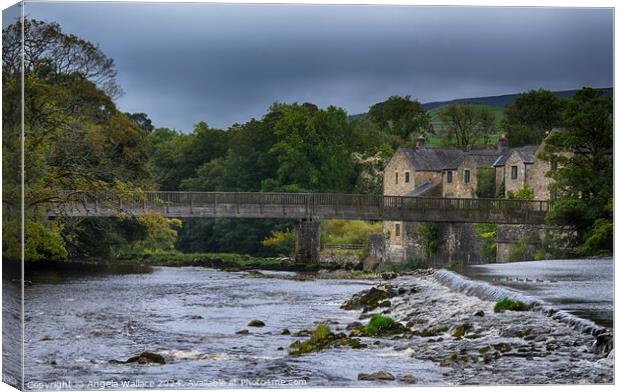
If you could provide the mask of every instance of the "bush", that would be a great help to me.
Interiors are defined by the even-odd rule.
[[[504,298],[495,304],[494,312],[499,313],[507,310],[512,311],[524,311],[528,310],[528,306],[524,302],[507,298]]]
[[[416,228],[415,233],[418,238],[418,242],[423,250],[425,259],[429,260],[437,250],[439,246],[439,235],[437,227],[433,222],[429,222],[419,224]]]
[[[366,334],[371,335],[380,335],[386,332],[393,330],[397,323],[390,317],[381,315],[373,315],[368,325],[365,329]]]
[[[477,181],[476,196],[480,198],[492,198],[496,195],[495,182],[495,168],[489,168],[479,167],[476,171]]]
[[[527,187],[525,187],[514,192],[510,191],[507,192],[508,199],[525,200],[533,200],[534,198],[534,193],[532,189],[526,186]]]
[[[292,256],[295,244],[295,236],[294,232],[290,230],[285,231],[276,231],[272,232],[270,236],[264,239],[261,243],[264,247],[272,248],[278,255]]]
[[[322,225],[322,236],[321,241],[325,244],[366,244],[369,234],[382,233],[382,222],[372,222],[357,220],[329,220]]]
[[[480,250],[482,261],[486,263],[492,263],[496,262],[497,256],[497,244],[496,240],[497,234],[497,224],[474,224],[478,239],[481,245],[481,249]]]

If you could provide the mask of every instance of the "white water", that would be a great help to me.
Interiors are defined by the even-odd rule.
[[[507,287],[499,286],[480,281],[472,280],[465,277],[454,272],[442,269],[434,273],[433,276],[438,282],[452,290],[480,298],[480,299],[492,301],[498,301],[504,298],[508,298],[521,301],[528,305],[530,309],[541,312],[550,317],[556,320],[564,323],[581,332],[594,335],[598,335],[606,331],[606,329],[587,319],[575,316],[566,311],[558,309],[540,299],[525,294]]]

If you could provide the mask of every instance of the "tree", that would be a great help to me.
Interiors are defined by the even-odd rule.
[[[504,117],[502,121],[502,126],[507,134],[511,146],[520,146],[532,144],[539,144],[552,129],[562,125],[562,113],[564,105],[564,101],[552,92],[547,90],[539,89],[541,90],[533,90],[520,94],[516,99],[513,104],[507,106],[504,112]]]
[[[112,60],[108,58],[94,45],[75,36],[64,34],[57,24],[25,20],[25,60],[24,79],[24,120],[25,188],[20,187],[20,159],[21,113],[20,106],[22,77],[19,62],[21,31],[21,22],[7,27],[3,32],[3,100],[8,104],[3,104],[3,217],[5,254],[8,259],[19,259],[20,228],[23,222],[26,240],[26,260],[59,260],[67,257],[72,243],[81,241],[80,236],[97,227],[85,225],[85,218],[74,218],[61,214],[52,220],[45,215],[52,203],[62,204],[71,198],[99,194],[109,195],[111,199],[123,200],[142,194],[142,189],[148,189],[152,184],[146,169],[147,155],[147,141],[145,133],[116,108],[111,95],[121,92],[114,78],[116,74]],[[101,242],[114,233],[104,230],[91,236]],[[24,222],[20,217],[22,190],[24,199]]]
[[[388,100],[371,106],[368,115],[371,121],[384,131],[397,135],[403,139],[408,140],[415,136],[422,135],[434,134],[430,115],[418,100],[411,100],[410,96],[401,97],[399,96],[392,96]]]
[[[456,146],[467,150],[482,138],[489,134],[493,128],[495,121],[495,114],[483,106],[475,105],[467,103],[456,103],[448,106],[444,109],[440,110],[439,115],[445,126],[445,137],[449,140],[454,139]]]
[[[100,89],[113,98],[122,95],[122,90],[115,81],[117,73],[113,60],[105,55],[98,46],[71,34],[63,33],[59,24],[30,19],[25,19],[23,24],[19,21],[3,30],[3,74],[8,75],[19,74],[21,66],[21,38],[23,26],[24,42],[23,41],[24,73],[49,81],[59,82],[67,75],[73,75],[82,79],[89,80],[96,84]]]
[[[144,113],[125,113],[129,118],[131,120],[139,127],[143,130],[145,134],[150,134],[154,129],[152,122],[148,115]]]
[[[582,88],[566,105],[563,120],[566,127],[564,131],[552,132],[545,140],[545,145],[540,157],[550,162],[557,162],[557,170],[552,170],[548,174],[554,181],[551,192],[556,194],[557,198],[546,218],[549,223],[572,228],[574,235],[565,237],[573,247],[581,246],[581,252],[589,254],[612,250],[613,242],[608,234],[613,224],[613,103],[612,97],[605,97],[601,91],[590,88]]]

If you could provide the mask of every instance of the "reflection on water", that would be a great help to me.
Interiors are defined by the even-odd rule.
[[[473,279],[483,280],[495,284],[509,287],[554,305],[559,309],[565,310],[577,316],[589,319],[605,327],[613,328],[613,260],[608,258],[597,259],[558,260],[535,261],[468,266],[459,272]]]

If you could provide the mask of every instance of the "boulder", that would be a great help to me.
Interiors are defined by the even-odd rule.
[[[377,371],[379,372],[369,373],[359,373],[358,376],[358,380],[369,381],[394,381],[395,379],[394,375],[388,372],[384,371]]]
[[[281,333],[283,335],[289,335],[291,334],[288,328],[284,328]]]
[[[166,363],[165,359],[162,355],[150,352],[144,352],[136,356],[130,358],[124,363],[131,363],[136,362],[140,364],[147,364],[151,363],[164,364]]]
[[[417,382],[417,378],[410,374],[408,374],[401,376],[398,380],[405,383],[414,384]]]
[[[374,287],[356,294],[341,306],[342,309],[351,310],[364,309],[367,311],[376,308],[378,304],[388,299],[393,296],[389,287],[383,286],[378,288]]]
[[[346,329],[347,330],[351,330],[359,328],[363,326],[363,323],[355,321],[356,322],[354,322],[347,324]]]
[[[247,335],[249,334],[249,330],[245,329],[237,331],[236,330],[235,334],[240,335]]]
[[[265,323],[263,321],[259,320],[251,320],[248,325],[248,326],[253,327],[264,327],[265,325]]]
[[[479,310],[474,313],[474,316],[480,317],[484,317],[485,315],[484,311],[480,310]]]
[[[598,335],[590,348],[590,351],[596,354],[601,354],[607,356],[613,349],[613,336],[608,333]]]

